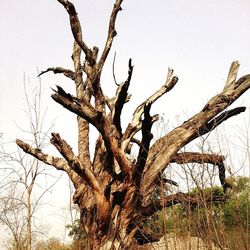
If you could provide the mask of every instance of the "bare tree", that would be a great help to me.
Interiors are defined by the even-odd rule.
[[[10,189],[10,187],[7,192],[5,192],[6,195],[0,197],[0,223],[6,231],[6,228],[9,233],[10,233],[11,237],[10,242],[8,242],[8,246],[9,244],[16,250],[23,250],[26,243],[25,238],[26,240],[25,229],[26,221],[25,217],[24,200],[22,196],[22,194],[18,193],[16,189],[14,188]],[[19,196],[16,195],[19,194]]]
[[[45,180],[50,179],[48,170],[44,166],[44,164],[37,159],[26,154],[18,147],[16,152],[9,153],[2,145],[0,156],[2,162],[1,167],[1,183],[0,187],[1,191],[0,200],[0,224],[4,225],[10,231],[13,238],[14,249],[25,249],[30,250],[32,243],[32,236],[35,236],[35,233],[42,233],[41,227],[38,229],[34,223],[35,213],[41,203],[41,200],[51,187],[55,184],[55,179],[50,183]],[[27,106],[26,113],[30,127],[29,130],[21,130],[30,136],[30,140],[34,146],[40,148],[45,146],[47,140],[49,128],[47,132],[43,132],[45,113],[41,112],[41,83],[39,80],[39,84],[32,89],[32,101],[24,82],[25,99]],[[37,183],[42,180],[47,187],[39,187]]]
[[[78,152],[74,152],[69,144],[57,133],[52,133],[50,142],[55,146],[62,156],[61,158],[44,153],[39,147],[34,147],[19,139],[16,140],[17,144],[27,153],[32,155],[41,161],[67,173],[75,188],[73,200],[80,207],[81,223],[89,238],[90,249],[110,249],[127,248],[131,245],[133,238],[142,237],[140,226],[142,218],[150,216],[164,207],[183,202],[197,203],[197,199],[184,193],[177,193],[152,202],[150,198],[152,192],[159,183],[162,172],[173,162],[180,164],[189,163],[208,163],[219,167],[219,177],[224,190],[228,187],[225,178],[224,156],[220,155],[195,152],[187,152],[179,153],[180,149],[198,137],[208,133],[225,121],[233,116],[245,111],[246,107],[239,107],[229,110],[225,110],[250,87],[250,75],[246,75],[236,80],[239,62],[233,62],[230,69],[225,87],[221,92],[209,100],[205,106],[196,114],[182,124],[151,144],[152,137],[151,130],[153,123],[158,120],[158,115],[150,115],[150,109],[154,102],[173,88],[176,84],[178,79],[173,70],[169,69],[166,81],[162,87],[137,107],[134,112],[131,121],[123,131],[121,124],[121,115],[125,104],[130,98],[128,91],[133,71],[133,66],[130,58],[128,65],[128,78],[117,87],[116,94],[113,98],[107,98],[103,92],[100,80],[103,68],[110,51],[116,33],[115,24],[117,15],[121,9],[122,0],[115,0],[110,18],[107,39],[103,50],[99,54],[97,47],[90,48],[84,40],[81,27],[76,10],[73,4],[66,0],[57,0],[68,12],[74,42],[72,59],[74,66],[73,70],[57,67],[48,68],[39,75],[49,71],[63,74],[74,82],[76,87],[76,95],[68,94],[58,85],[52,96],[53,100],[77,116],[78,132]],[[94,127],[99,133],[96,143],[94,158],[90,157],[89,138],[90,125]],[[136,160],[131,160],[130,154],[132,145],[136,145],[139,149]],[[134,137],[138,133],[142,134],[140,140]],[[213,196],[208,199],[217,200],[222,198]],[[81,61],[83,52],[85,59],[83,65]]]

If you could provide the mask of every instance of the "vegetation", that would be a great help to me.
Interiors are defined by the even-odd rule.
[[[227,194],[227,199],[223,202],[216,203],[202,199],[200,199],[200,203],[196,205],[188,204],[180,204],[177,206],[169,207],[163,212],[158,212],[158,220],[153,219],[153,223],[146,225],[146,226],[151,228],[151,231],[158,232],[159,236],[162,236],[166,233],[173,233],[184,238],[189,235],[198,237],[204,240],[208,244],[212,242],[217,246],[232,249],[248,249],[249,245],[250,221],[250,178],[246,177],[239,177],[235,178],[231,178],[230,182],[234,183],[232,189]],[[200,190],[197,188],[192,189],[190,193],[191,197],[197,195],[205,197],[209,194],[213,193],[218,195],[223,194],[223,189],[217,185],[213,187]]]

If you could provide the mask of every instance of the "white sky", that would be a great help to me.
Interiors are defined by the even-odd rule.
[[[127,78],[127,60],[131,57],[135,66],[130,91],[133,95],[131,102],[125,109],[126,114],[125,119],[127,123],[134,108],[154,91],[159,88],[165,79],[168,67],[172,67],[179,78],[179,82],[175,88],[155,105],[153,111],[166,115],[166,119],[171,118],[170,124],[176,124],[176,117],[185,114],[179,121],[185,120],[190,115],[202,108],[206,101],[223,88],[230,64],[234,60],[239,60],[241,64],[240,75],[250,73],[250,0],[244,0],[154,0],[124,0],[123,11],[119,13],[116,26],[118,33],[106,67],[104,71],[102,80],[106,94],[111,95],[115,91],[111,65],[114,51],[118,51],[115,65],[116,77],[120,83]],[[72,39],[66,11],[56,0],[1,0],[0,19],[0,90],[0,131],[4,133],[4,139],[10,141],[18,137],[26,138],[17,128],[14,121],[24,129],[27,122],[24,114],[23,87],[24,73],[32,84],[36,84],[37,69],[42,70],[52,66],[61,66],[71,68]],[[85,39],[90,46],[96,45],[101,49],[106,37],[108,20],[114,0],[108,0],[81,0],[74,0],[81,21]],[[52,88],[57,84],[61,85],[65,90],[73,93],[74,87],[72,83],[62,77],[48,73],[41,78],[44,92],[44,106],[49,108],[48,113],[48,123],[56,118],[55,125],[53,131],[59,132],[70,142],[74,143],[76,139],[74,132],[74,116],[52,101],[50,97]],[[237,105],[244,105],[250,108],[250,91],[237,101]],[[228,126],[238,125],[248,118],[247,113],[232,119]]]

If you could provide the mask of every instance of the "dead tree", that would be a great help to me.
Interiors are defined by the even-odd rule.
[[[43,176],[48,178],[49,174],[45,165],[37,159],[24,153],[18,146],[17,148],[17,152],[8,153],[3,144],[0,149],[1,172],[0,185],[0,224],[10,232],[13,239],[13,244],[16,249],[32,250],[33,237],[43,233],[40,229],[34,222],[38,208],[40,205],[41,201],[51,188],[56,184],[57,180],[53,181],[51,186],[44,186],[42,190],[37,189],[38,180]],[[46,132],[42,132],[44,128],[43,120],[45,119],[45,114],[41,108],[42,97],[41,82],[36,86],[31,89],[32,96],[31,97],[26,84],[24,80],[24,90],[26,105],[26,110],[25,112],[28,118],[29,125],[29,129],[26,129],[26,135],[29,134],[29,141],[36,147],[44,147],[51,128],[49,128]]]
[[[33,147],[17,138],[17,144],[27,153],[32,155],[41,161],[67,173],[75,188],[73,200],[79,206],[81,215],[81,223],[89,238],[90,249],[109,249],[128,248],[134,238],[141,237],[140,224],[141,219],[150,216],[164,206],[168,206],[182,202],[196,203],[197,199],[181,192],[152,202],[150,196],[158,183],[158,179],[172,161],[178,164],[191,163],[207,163],[218,166],[221,185],[226,189],[224,157],[219,155],[191,152],[179,153],[183,147],[198,137],[210,132],[226,120],[240,113],[245,111],[245,107],[238,107],[230,110],[226,109],[250,87],[250,75],[245,75],[237,80],[238,62],[233,62],[224,89],[218,94],[209,100],[205,106],[196,114],[188,120],[151,144],[152,136],[151,129],[154,122],[158,120],[158,115],[150,115],[150,108],[156,100],[171,90],[176,84],[178,79],[173,70],[169,69],[166,81],[161,88],[137,107],[134,112],[131,121],[123,131],[121,124],[121,116],[124,106],[130,99],[128,91],[133,71],[132,61],[129,59],[127,79],[117,87],[116,94],[113,98],[107,98],[103,92],[100,80],[103,68],[110,51],[116,33],[115,24],[117,15],[121,9],[122,0],[115,1],[110,18],[107,39],[103,50],[99,52],[97,47],[90,48],[84,40],[80,23],[74,5],[66,0],[56,0],[67,10],[74,39],[73,53],[72,57],[74,66],[73,70],[60,67],[50,68],[40,74],[51,71],[55,73],[63,74],[74,82],[76,89],[75,95],[65,92],[61,87],[57,86],[52,95],[53,100],[77,116],[78,132],[78,153],[74,152],[69,144],[57,133],[52,133],[51,142],[61,154],[61,158],[44,153],[41,149]],[[94,158],[90,159],[89,140],[89,133],[90,125],[94,126],[99,133],[96,143]],[[130,149],[133,144],[137,145],[139,149],[136,162],[129,157]],[[137,133],[141,133],[141,140],[134,138]],[[216,196],[208,199],[217,200],[222,198]],[[81,63],[82,53],[84,57],[84,64]]]

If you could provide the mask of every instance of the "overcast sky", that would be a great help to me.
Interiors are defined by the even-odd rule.
[[[123,5],[123,11],[119,14],[117,22],[117,35],[103,77],[103,83],[107,94],[114,93],[114,84],[112,78],[111,62],[115,50],[117,55],[115,70],[118,81],[122,81],[126,78],[128,58],[132,57],[134,66],[134,75],[131,86],[132,104],[127,106],[129,110],[148,96],[164,82],[168,67],[172,67],[180,80],[174,90],[159,102],[155,106],[159,112],[179,115],[183,111],[192,113],[199,110],[204,103],[213,95],[223,88],[230,63],[234,60],[239,60],[241,64],[240,74],[249,73],[250,65],[250,17],[249,13],[250,4],[249,0],[226,0],[214,1],[183,0],[155,1],[144,0],[130,1],[126,0]],[[24,73],[34,85],[36,81],[37,69],[43,70],[50,66],[62,66],[71,68],[72,40],[66,10],[55,0],[22,0],[2,0],[0,20],[0,49],[1,55],[0,64],[0,80],[2,88],[0,95],[1,120],[2,132],[9,136],[15,135],[13,121],[20,123],[22,102],[21,98],[23,91],[23,79]],[[112,0],[100,1],[94,0],[92,1],[74,1],[78,11],[86,41],[91,46],[96,45],[101,48],[104,43],[107,32],[108,19],[113,2]],[[73,91],[73,84],[59,76],[48,74],[42,78],[46,102],[51,112],[55,110],[60,111],[64,110],[50,99],[51,88],[60,83],[67,91]],[[62,116],[68,112],[61,112]]]
[[[132,58],[135,68],[130,91],[132,95],[131,104],[127,104],[125,121],[129,121],[130,115],[134,108],[154,91],[160,87],[166,77],[168,67],[173,68],[180,81],[175,88],[154,106],[154,111],[161,114],[165,114],[166,119],[171,118],[170,123],[176,124],[176,117],[185,114],[181,121],[200,110],[208,99],[223,89],[230,64],[233,60],[239,60],[241,65],[239,75],[250,73],[250,0],[153,0],[124,0],[123,11],[119,13],[116,26],[118,34],[103,74],[102,82],[106,94],[112,95],[115,90],[111,66],[114,52],[117,52],[115,71],[118,83],[126,79],[128,58]],[[27,122],[24,114],[23,87],[24,75],[31,84],[30,89],[37,83],[37,70],[43,70],[51,66],[60,66],[72,68],[72,63],[70,57],[72,53],[72,40],[67,14],[63,7],[55,0],[1,0],[0,19],[0,125],[0,130],[4,135],[5,140],[14,140],[17,136],[25,139],[20,130],[15,126],[16,121],[23,129]],[[114,0],[74,0],[81,21],[85,40],[89,46],[97,46],[101,49],[104,43],[107,32],[108,19]],[[54,131],[59,132],[69,141],[76,142],[76,134],[72,133],[74,126],[74,116],[52,101],[50,97],[52,88],[57,84],[61,85],[65,90],[73,93],[74,88],[73,83],[59,76],[49,73],[42,77],[44,107],[48,107],[48,123],[55,119]],[[250,108],[250,92],[237,101],[237,105],[244,105]],[[234,121],[237,125],[248,119],[249,111],[230,123],[233,127]]]

